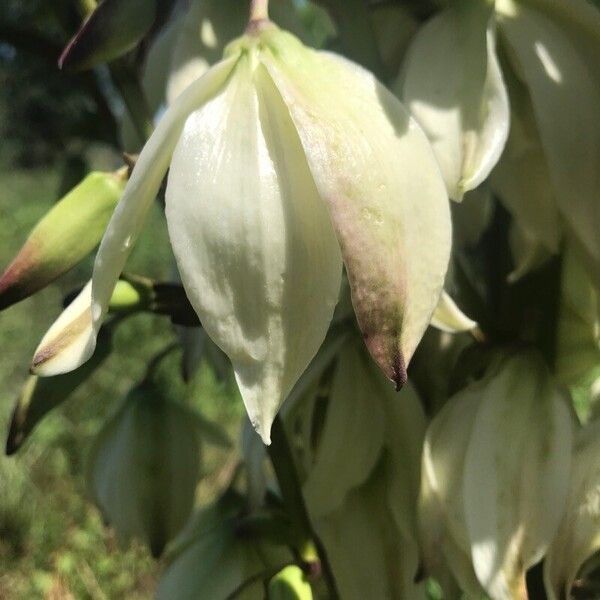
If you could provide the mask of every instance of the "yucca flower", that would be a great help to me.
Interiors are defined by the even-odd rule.
[[[556,384],[540,355],[529,349],[499,357],[489,368],[484,378],[468,386],[451,398],[430,424],[426,434],[422,459],[421,490],[418,509],[424,567],[429,574],[443,579],[447,568],[470,597],[478,597],[485,593],[495,600],[527,598],[525,572],[545,556],[563,517],[568,497],[574,424],[566,393]]]
[[[422,27],[410,47],[396,90],[430,138],[443,172],[450,196],[457,200],[491,175],[490,182],[494,191],[511,212],[518,224],[520,236],[527,246],[539,246],[546,254],[557,253],[564,233],[574,240],[597,286],[600,281],[600,239],[597,234],[600,223],[600,123],[597,116],[600,105],[600,10],[585,0],[453,0],[447,8],[436,15]],[[526,248],[529,254],[540,255],[539,249]],[[529,257],[532,266],[540,262]]]
[[[307,48],[292,35],[274,26],[262,9],[256,10],[244,36],[228,45],[223,58],[182,93],[164,115],[139,158],[97,254],[91,287],[69,306],[42,341],[32,362],[35,373],[50,375],[74,369],[91,356],[113,287],[137,238],[167,170],[166,214],[170,238],[186,292],[206,331],[230,359],[251,421],[266,443],[277,410],[322,343],[338,299],[343,263],[347,270],[355,312],[367,346],[384,373],[400,387],[406,379],[407,366],[440,297],[449,257],[451,231],[447,193],[428,140],[397,99],[366,70],[336,55]]]

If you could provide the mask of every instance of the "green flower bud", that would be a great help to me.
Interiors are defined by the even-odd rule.
[[[156,16],[157,0],[102,0],[97,7],[84,22],[81,27],[65,48],[59,60],[59,68],[79,70],[91,68],[101,63],[107,62],[119,57],[135,47],[149,31],[153,24]]]
[[[91,455],[89,480],[93,498],[104,516],[122,538],[136,537],[146,542],[155,556],[159,556],[167,543],[174,538],[186,522],[192,510],[200,466],[200,453],[196,421],[188,410],[161,397],[147,384],[143,384],[129,393],[122,408],[105,426],[98,436]]]
[[[125,187],[126,179],[124,170],[113,173],[94,172],[89,175],[54,206],[48,212],[33,229],[24,245],[0,278],[0,310],[5,308],[35,293],[69,270],[87,256],[100,241],[110,217]]]
[[[312,600],[313,596],[312,589],[303,572],[297,565],[289,565],[283,569],[270,580],[268,588],[268,596],[269,600]]]
[[[544,556],[555,534],[565,509],[569,484],[573,419],[564,393],[557,387],[540,357],[532,352],[520,352],[501,358],[482,380],[466,388],[453,397],[434,419],[427,432],[423,454],[419,516],[424,564],[429,574],[436,574],[447,565],[465,591],[477,597],[483,589],[492,599],[526,598],[525,571]]]

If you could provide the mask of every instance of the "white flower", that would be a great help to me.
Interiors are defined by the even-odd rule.
[[[90,298],[75,300],[45,337],[34,357],[34,371],[47,376],[75,368],[90,357],[112,290],[141,229],[147,212],[170,166],[165,205],[169,234],[186,292],[207,333],[230,358],[251,422],[268,443],[271,423],[277,410],[324,340],[338,296],[343,261],[348,273],[355,312],[369,351],[387,376],[399,386],[406,380],[406,367],[440,297],[450,251],[449,207],[443,181],[426,137],[396,98],[364,69],[333,54],[313,51],[269,22],[251,22],[249,33],[229,46],[223,59],[179,96],[167,112],[143,150],[97,253]]]
[[[422,483],[419,511],[424,563],[429,573],[438,574],[445,564],[449,567],[463,590],[474,596],[481,595],[481,588],[495,600],[526,598],[525,571],[544,556],[558,527],[565,508],[569,486],[573,422],[567,401],[552,379],[541,358],[532,352],[523,351],[504,358],[480,381],[469,386],[454,396],[433,420],[426,435],[422,466]]]
[[[429,137],[440,165],[451,199],[461,200],[465,192],[475,188],[486,179],[502,153],[509,131],[509,109],[508,98],[496,54],[493,12],[493,2],[481,0],[456,1],[424,25],[411,44],[397,88],[399,94]]]

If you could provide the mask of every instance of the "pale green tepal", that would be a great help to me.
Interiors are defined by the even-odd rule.
[[[397,99],[366,70],[334,54],[314,51],[267,20],[251,21],[246,34],[228,46],[224,58],[175,100],[140,155],[123,198],[110,222],[96,259],[90,302],[78,298],[51,328],[36,352],[35,371],[42,376],[73,370],[91,356],[112,290],[141,229],[147,212],[170,166],[165,206],[170,237],[185,290],[207,333],[230,358],[251,422],[267,444],[270,439],[270,427],[277,410],[322,343],[338,299],[343,261],[349,277],[354,309],[369,351],[386,375],[399,387],[405,382],[407,366],[439,300],[449,257],[451,237],[448,197],[428,139]]]

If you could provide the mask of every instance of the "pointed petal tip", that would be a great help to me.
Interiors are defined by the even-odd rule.
[[[395,386],[397,392],[401,390],[403,386],[407,383],[407,374],[406,367],[403,355],[400,350],[394,360],[393,367],[393,379]]]

